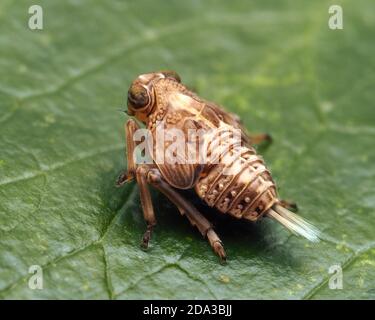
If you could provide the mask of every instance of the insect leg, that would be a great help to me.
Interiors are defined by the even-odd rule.
[[[272,136],[266,133],[262,133],[260,134],[249,134],[249,136],[251,144],[259,144],[263,142],[271,143],[272,141]]]
[[[132,119],[130,119],[126,122],[125,127],[126,138],[127,152],[127,170],[124,171],[118,178],[116,184],[119,187],[130,181],[134,179],[135,175],[136,165],[134,159],[134,150],[136,146],[136,144],[133,140],[134,133],[139,129],[139,127],[137,123]]]
[[[174,189],[166,182],[162,179],[160,172],[156,169],[151,169],[148,173],[147,179],[149,183],[168,197],[178,208],[182,215],[186,215],[189,220],[193,226],[196,226],[202,235],[207,238],[210,244],[214,251],[220,258],[223,263],[226,259],[226,255],[224,250],[223,245],[220,239],[214,230],[210,222],[189,202]]]
[[[269,134],[265,133],[259,134],[250,134],[245,127],[244,127],[240,117],[237,114],[233,113],[226,112],[216,105],[215,107],[218,112],[223,118],[224,122],[242,131],[242,136],[243,142],[247,145],[261,144],[264,141],[270,143],[272,142],[272,138]]]
[[[279,200],[279,204],[283,207],[290,210],[294,211],[298,211],[298,207],[296,203],[295,202],[291,202],[286,200]]]
[[[146,166],[142,165],[137,168],[135,173],[137,182],[140,190],[140,195],[144,218],[147,224],[147,228],[145,232],[141,243],[142,247],[147,248],[151,235],[153,228],[156,224],[156,221],[153,208],[152,201],[148,186],[147,178],[147,174],[149,170]]]

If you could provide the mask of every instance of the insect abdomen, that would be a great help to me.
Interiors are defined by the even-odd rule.
[[[241,155],[228,163],[228,157],[224,156],[218,164],[211,166],[206,175],[199,180],[195,188],[199,196],[206,201],[209,206],[217,208],[221,213],[228,213],[237,218],[244,218],[253,221],[257,220],[277,201],[276,188],[269,171],[266,167],[262,158],[256,154],[254,149],[250,148],[242,148]],[[231,175],[229,169],[235,169]]]

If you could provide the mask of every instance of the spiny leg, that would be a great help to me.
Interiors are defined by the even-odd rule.
[[[141,244],[143,248],[147,249],[149,241],[150,241],[151,235],[153,228],[156,224],[156,220],[153,208],[151,196],[149,191],[148,184],[146,176],[149,169],[147,166],[139,166],[136,170],[136,179],[139,187],[141,203],[143,211],[144,218],[147,224],[147,228],[143,236],[142,242]]]
[[[132,180],[136,178],[140,191],[140,195],[144,218],[147,224],[147,228],[144,234],[141,245],[147,249],[149,241],[151,237],[152,230],[156,223],[152,202],[151,196],[148,187],[146,177],[147,171],[147,166],[137,166],[134,155],[134,151],[136,147],[136,143],[133,139],[135,133],[139,128],[138,124],[132,119],[129,119],[125,125],[126,140],[127,150],[127,169],[119,177],[116,184],[117,186],[121,186],[127,182]]]
[[[181,215],[186,215],[192,226],[196,226],[204,238],[206,236],[208,240],[215,253],[219,256],[222,262],[226,262],[226,254],[221,240],[215,231],[214,231],[212,226],[208,220],[194,207],[191,208],[191,210],[187,211],[178,206],[177,207],[179,211],[180,211]],[[186,199],[182,198],[182,201],[186,201]],[[182,197],[181,195],[177,193],[178,196]]]
[[[222,243],[220,239],[214,230],[210,222],[189,202],[175,190],[167,183],[162,179],[160,172],[156,169],[151,169],[148,173],[147,177],[147,181],[164,194],[177,206],[182,215],[186,215],[192,225],[197,227],[203,237],[207,237],[208,240],[215,253],[219,256],[222,262],[225,262],[226,256]]]
[[[127,146],[127,159],[128,167],[126,171],[120,175],[117,182],[117,186],[121,186],[135,177],[139,186],[140,190],[141,203],[143,211],[144,217],[147,223],[147,228],[142,241],[142,246],[147,248],[151,236],[152,230],[156,223],[151,197],[147,184],[150,183],[166,195],[172,202],[176,204],[182,214],[187,216],[192,225],[195,225],[203,236],[208,238],[209,242],[216,254],[218,254],[222,261],[225,261],[226,255],[221,240],[212,228],[212,226],[206,218],[199,212],[177,192],[166,183],[162,179],[159,171],[154,168],[151,175],[146,174],[150,171],[150,166],[144,165],[137,167],[134,158],[134,151],[136,144],[133,140],[133,136],[135,132],[139,127],[133,119],[129,119],[125,126]]]
[[[126,140],[127,150],[127,170],[120,174],[115,185],[119,187],[130,181],[134,179],[135,175],[136,168],[136,164],[134,158],[134,152],[136,145],[136,144],[133,139],[135,133],[139,128],[138,124],[132,119],[130,119],[126,122],[125,127]]]

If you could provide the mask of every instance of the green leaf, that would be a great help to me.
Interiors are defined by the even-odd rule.
[[[44,30],[30,30],[27,25],[29,1],[2,0],[0,6],[0,260],[0,298],[93,298],[97,299],[172,298],[268,299],[337,298],[375,298],[375,224],[375,148],[374,74],[375,56],[373,4],[370,0],[335,1],[344,7],[344,30],[328,29],[328,3],[324,1],[144,1],[38,1],[44,11]],[[275,222],[266,220],[254,225],[211,214],[230,258],[226,266],[221,265],[208,244],[171,203],[155,191],[153,195],[158,222],[148,252],[140,250],[140,241],[145,228],[137,188],[133,183],[116,190],[113,182],[125,165],[123,124],[127,118],[116,110],[125,104],[126,89],[138,74],[160,69],[174,69],[181,75],[184,82],[204,97],[225,106],[240,116],[250,131],[271,133],[275,142],[267,149],[260,149],[275,177],[282,197],[298,202],[301,215],[312,221],[323,233],[323,240],[315,246],[291,235]],[[327,270],[333,265],[342,265],[344,290],[332,290],[327,286],[331,276]],[[31,290],[28,285],[31,265],[40,265],[43,269],[43,290]]]

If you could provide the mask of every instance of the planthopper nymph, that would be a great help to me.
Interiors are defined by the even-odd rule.
[[[294,233],[314,242],[319,241],[319,231],[309,223],[289,210],[293,205],[278,198],[276,186],[261,156],[260,157],[252,146],[270,138],[267,134],[249,135],[242,126],[238,116],[228,112],[213,102],[207,101],[198,96],[181,83],[180,77],[173,71],[162,71],[139,75],[133,82],[128,91],[127,114],[134,117],[147,127],[142,129],[132,117],[125,125],[127,152],[127,169],[120,176],[117,182],[118,187],[134,178],[139,186],[141,203],[147,227],[141,244],[147,248],[156,221],[148,185],[153,186],[169,198],[174,203],[181,214],[186,216],[190,221],[208,241],[216,254],[224,261],[226,256],[222,242],[205,216],[180,194],[180,189],[194,189],[196,193],[208,206],[213,207],[221,214],[228,214],[238,219],[244,219],[255,222],[265,216],[276,220]]]

